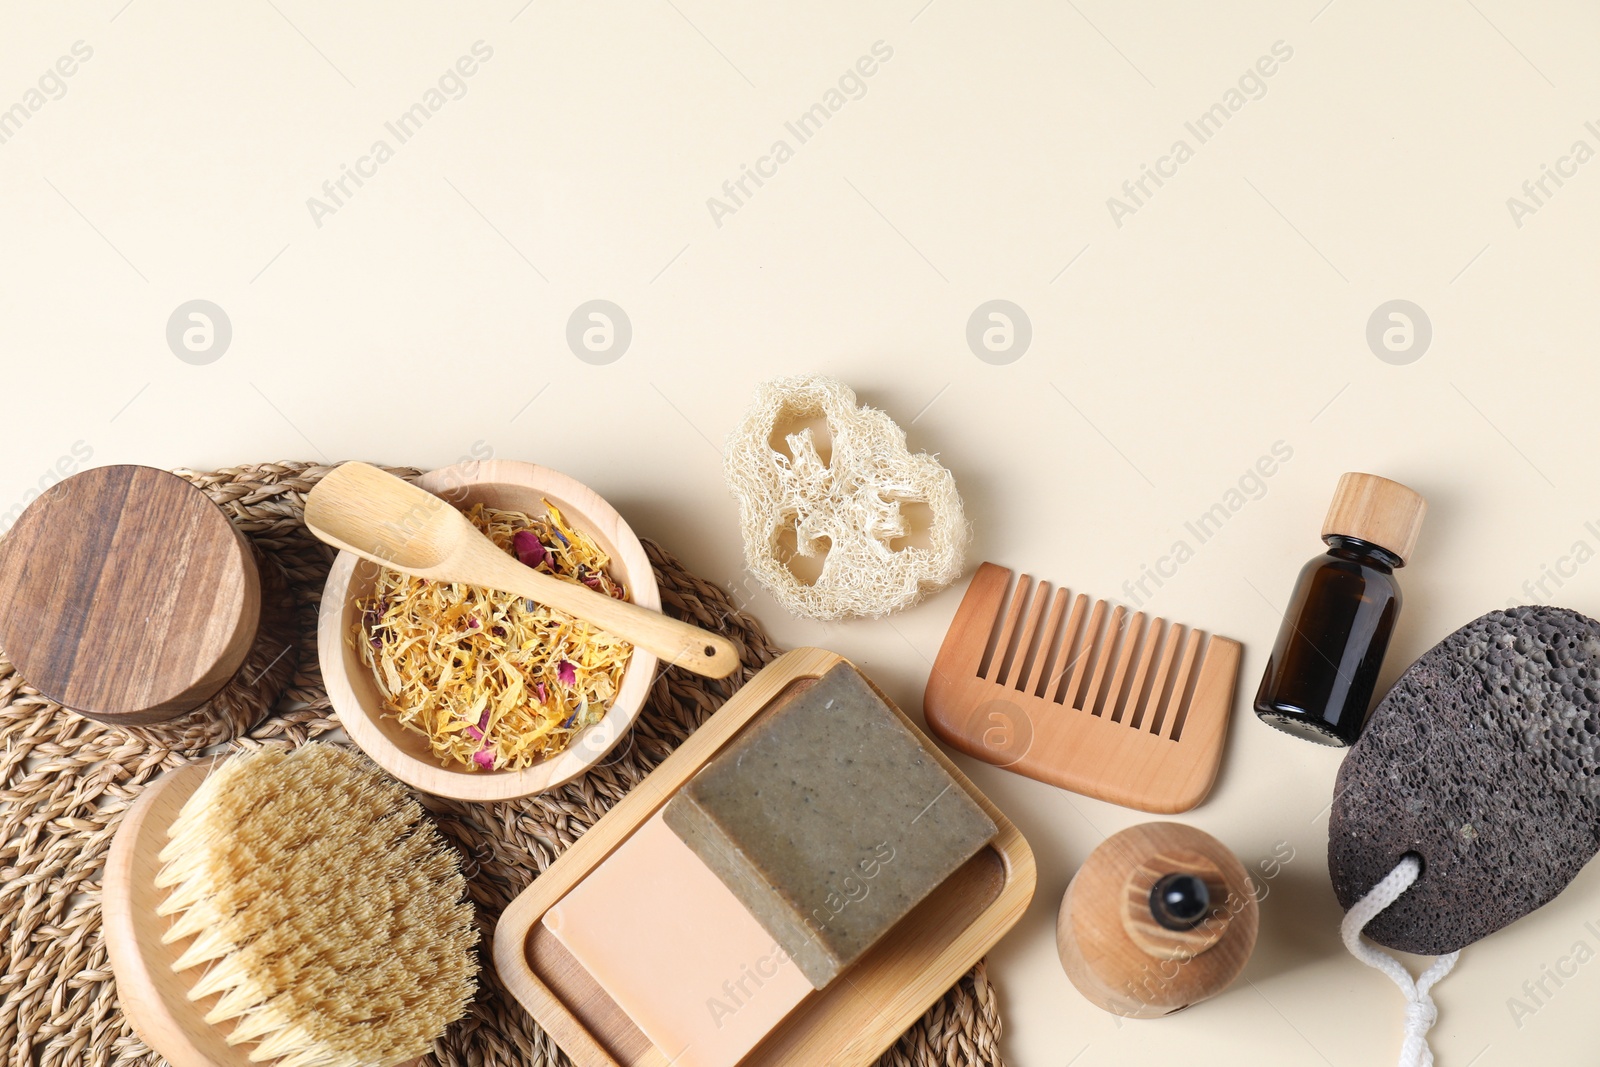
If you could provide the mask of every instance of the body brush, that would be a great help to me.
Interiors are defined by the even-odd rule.
[[[230,758],[207,774],[201,766],[176,771],[146,791],[120,828],[106,875],[107,937],[124,1009],[140,1036],[176,1066],[272,1062],[283,1067],[387,1067],[421,1056],[469,1004],[475,987],[477,934],[458,859],[412,796],[357,755],[325,743],[289,750],[267,749]]]

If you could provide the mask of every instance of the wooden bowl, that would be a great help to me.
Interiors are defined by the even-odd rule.
[[[604,759],[631,726],[643,706],[656,671],[657,656],[635,647],[611,706],[601,720],[575,736],[566,751],[521,770],[469,770],[442,766],[422,735],[408,729],[384,711],[382,694],[351,639],[359,613],[357,601],[372,594],[379,568],[349,552],[339,552],[325,585],[318,622],[318,651],[322,675],[334,709],[351,740],[388,773],[423,792],[455,799],[484,802],[519,798],[543,792],[574,779]],[[574,527],[590,535],[611,558],[611,575],[623,584],[632,603],[660,611],[660,596],[653,569],[638,539],[618,513],[596,493],[566,475],[528,462],[472,461],[427,473],[417,483],[462,509],[477,503],[540,516],[548,499]]]

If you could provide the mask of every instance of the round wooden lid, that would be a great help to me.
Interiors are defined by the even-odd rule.
[[[1342,475],[1322,529],[1322,538],[1334,535],[1356,538],[1379,546],[1397,555],[1403,563],[1409,560],[1414,549],[1426,510],[1426,501],[1421,495],[1401,483],[1368,473],[1350,472]]]
[[[95,719],[131,725],[169,720],[204,703],[235,674],[253,642],[260,617],[259,575],[246,543],[223,512],[193,485],[171,473],[143,466],[123,465],[92,468],[54,485],[29,506],[0,544],[0,646],[25,680],[49,698]]]

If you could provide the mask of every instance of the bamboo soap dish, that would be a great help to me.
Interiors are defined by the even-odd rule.
[[[1024,575],[1012,586],[1010,570],[986,561],[975,574],[940,649],[925,692],[925,716],[935,735],[969,756],[1084,795],[1148,812],[1175,813],[1191,810],[1205,798],[1216,778],[1233,702],[1241,652],[1240,643],[1096,600],[1057,587],[1053,598],[1046,584]]]
[[[810,993],[740,1063],[742,1067],[863,1067],[873,1062],[1019,920],[1034,894],[1036,873],[1032,852],[1017,828],[966,779],[949,759],[930,744],[927,750],[998,826],[998,834],[868,950],[841,979]],[[669,757],[573,845],[506,909],[494,933],[494,964],[508,989],[579,1067],[668,1067],[670,1054],[656,1047],[542,922],[544,915],[656,814],[698,770],[798,686],[809,685],[844,659],[826,650],[805,647],[780,656],[754,677]],[[916,727],[896,708],[893,712],[913,731]]]

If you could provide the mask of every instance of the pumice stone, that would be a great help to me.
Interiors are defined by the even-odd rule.
[[[1410,852],[1423,862],[1418,882],[1366,925],[1366,937],[1393,949],[1432,956],[1453,952],[1521,918],[1558,895],[1600,847],[1600,622],[1568,609],[1538,606],[1490,612],[1451,634],[1410,666],[1376,708],[1337,776],[1329,833],[1329,871],[1338,900],[1347,911]]]

